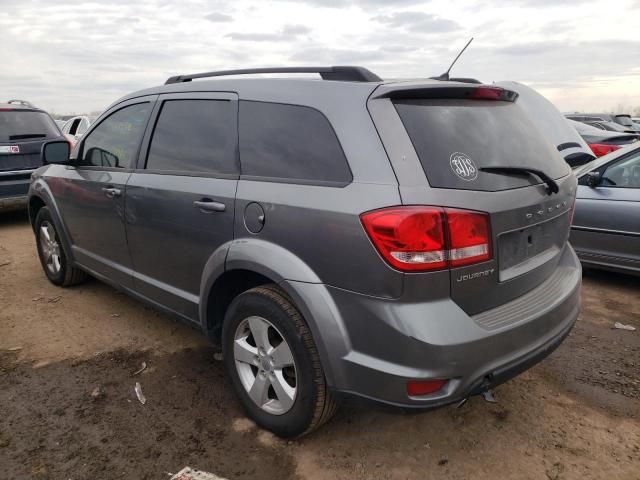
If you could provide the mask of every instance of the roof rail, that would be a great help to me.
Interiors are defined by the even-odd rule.
[[[256,68],[232,70],[226,70],[175,76],[169,78],[164,85],[192,81],[193,79],[235,75],[254,74],[277,73],[318,73],[323,80],[351,81],[358,82],[378,82],[383,80],[365,67],[351,66],[331,66],[327,67],[286,67],[264,68]]]
[[[18,99],[12,99],[7,101],[7,104],[18,104],[27,107],[36,108],[33,104],[27,101]]]

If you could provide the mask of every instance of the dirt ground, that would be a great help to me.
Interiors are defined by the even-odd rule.
[[[501,478],[536,479],[640,479],[640,278],[597,272],[584,272],[583,311],[575,328],[563,345],[540,365],[496,389],[497,405],[476,397],[460,408],[451,407],[413,415],[347,400],[332,422],[310,437],[288,443],[258,429],[244,417],[212,349],[198,332],[150,309],[95,280],[71,289],[59,289],[48,283],[38,263],[33,236],[24,214],[0,215],[0,479],[161,479],[187,465],[235,480],[247,478],[304,479],[436,479]],[[140,405],[133,390],[138,381],[148,402]],[[635,332],[612,329],[615,320],[638,328]],[[148,367],[136,377],[132,375],[144,361]]]

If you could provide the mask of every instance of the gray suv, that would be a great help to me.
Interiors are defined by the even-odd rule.
[[[579,312],[581,268],[567,240],[578,182],[559,152],[532,123],[514,91],[494,86],[440,80],[385,81],[360,66],[262,69],[204,73],[170,78],[165,85],[134,93],[116,102],[96,120],[69,156],[67,142],[51,142],[42,147],[45,166],[35,173],[30,190],[29,211],[44,272],[55,285],[71,286],[89,274],[201,329],[223,352],[228,377],[248,415],[261,426],[287,438],[307,433],[331,418],[340,397],[350,394],[409,409],[433,408],[457,402],[505,381],[546,357],[570,331]],[[321,78],[227,78],[234,74],[319,72]]]

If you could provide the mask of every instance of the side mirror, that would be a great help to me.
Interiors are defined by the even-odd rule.
[[[70,162],[69,158],[70,154],[70,146],[69,142],[61,140],[55,140],[43,144],[41,152],[41,160],[43,165],[52,164],[69,164]]]
[[[588,172],[587,175],[587,185],[592,188],[594,188],[600,185],[602,178],[600,173],[598,172]]]

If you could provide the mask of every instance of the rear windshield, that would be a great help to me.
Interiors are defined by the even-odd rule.
[[[410,137],[431,187],[491,191],[511,189],[542,183],[537,177],[529,175],[507,175],[478,171],[483,167],[523,167],[541,170],[552,178],[559,178],[568,174],[570,169],[557,150],[536,128],[528,118],[523,109],[511,102],[471,100],[401,100],[395,101],[395,106]]]
[[[8,111],[0,111],[0,142],[6,143],[13,142],[17,143],[22,142],[34,141],[54,138],[60,135],[58,128],[52,119],[47,114],[43,112],[19,110],[10,110]]]

